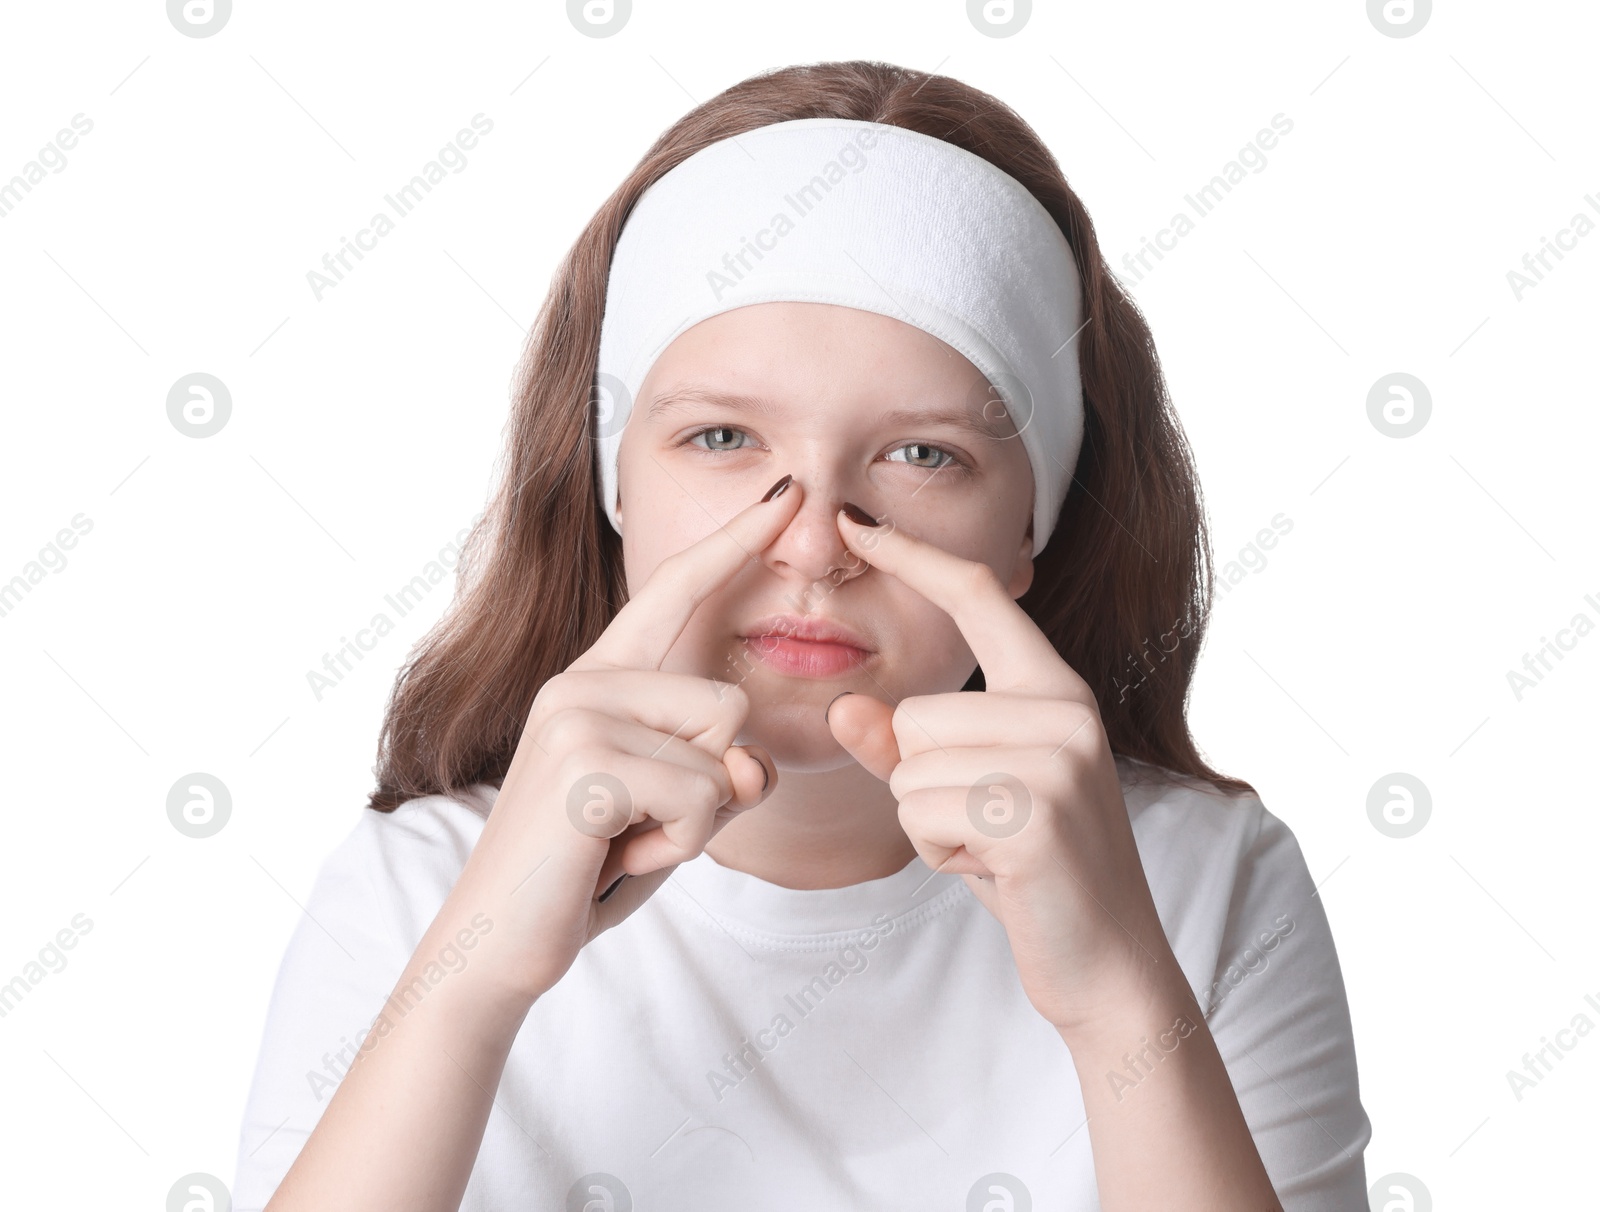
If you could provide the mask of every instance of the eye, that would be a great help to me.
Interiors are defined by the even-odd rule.
[[[687,437],[686,442],[699,445],[698,439],[705,436],[709,439],[708,443],[700,447],[712,451],[726,451],[740,449],[743,443],[739,440],[749,436],[745,431],[724,425],[714,425],[699,430]]]
[[[891,452],[889,457],[894,461],[892,457],[901,451],[911,452],[904,461],[911,466],[932,470],[939,470],[958,461],[952,453],[942,448],[925,443],[909,443]]]

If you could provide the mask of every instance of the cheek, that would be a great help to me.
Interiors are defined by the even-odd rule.
[[[960,689],[976,659],[952,616],[919,595],[903,596],[897,596],[891,607],[895,621],[893,631],[895,673],[900,686],[910,693],[932,693],[947,689]]]
[[[619,503],[625,572],[630,594],[638,593],[664,559],[692,544],[710,524],[705,515],[647,454],[642,454],[641,435],[631,429],[625,431],[618,463]]]
[[[1003,580],[1015,563],[1021,535],[1031,516],[1026,502],[1014,497],[1012,488],[1006,486],[994,495],[964,499],[921,498],[914,508],[907,508],[895,524],[905,533],[962,559],[990,565]]]
[[[696,542],[715,529],[716,524],[706,511],[677,491],[661,494],[642,508],[636,501],[630,513],[625,501],[622,526],[624,564],[630,594],[636,594],[664,560]]]

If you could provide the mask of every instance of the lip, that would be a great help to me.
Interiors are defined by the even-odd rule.
[[[791,676],[818,678],[834,678],[853,671],[875,654],[863,637],[847,627],[828,620],[791,615],[773,615],[756,621],[742,637],[755,657],[776,672]]]
[[[747,628],[742,637],[751,640],[773,637],[815,643],[831,644],[854,648],[867,652],[875,651],[861,635],[844,625],[824,618],[799,616],[791,614],[774,614],[757,620]]]

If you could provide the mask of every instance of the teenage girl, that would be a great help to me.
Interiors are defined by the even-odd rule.
[[[739,83],[669,129],[592,221],[559,271],[529,345],[510,431],[505,481],[467,546],[457,600],[402,673],[389,708],[370,809],[324,865],[279,972],[240,1141],[235,1209],[1026,1209],[1348,1209],[1363,1206],[1366,1141],[1347,1004],[1329,927],[1294,837],[1245,784],[1212,771],[1192,742],[1183,709],[1209,603],[1210,567],[1197,483],[1144,323],[1103,262],[1088,215],[1037,136],[1002,103],[952,79],[867,61],[787,68]],[[973,360],[893,312],[792,297],[724,308],[653,352],[608,466],[593,400],[614,250],[640,195],[699,150],[796,119],[901,127],[981,158],[1037,200],[1071,250],[1083,323],[1067,353],[1082,381],[1081,443],[1038,543],[1046,469]]]

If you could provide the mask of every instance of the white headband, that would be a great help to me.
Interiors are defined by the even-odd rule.
[[[1035,478],[1033,555],[1047,542],[1069,487],[1083,435],[1082,399],[1075,337],[1081,325],[1080,276],[1069,245],[1054,219],[1021,183],[986,160],[940,139],[888,124],[826,118],[781,121],[712,143],[674,167],[645,191],[625,222],[612,259],[598,356],[595,428],[605,510],[617,532],[617,462],[623,428],[649,368],[673,339],[701,320],[742,306],[771,301],[822,301],[890,316],[928,332],[960,352],[994,385],[1019,432]]]

